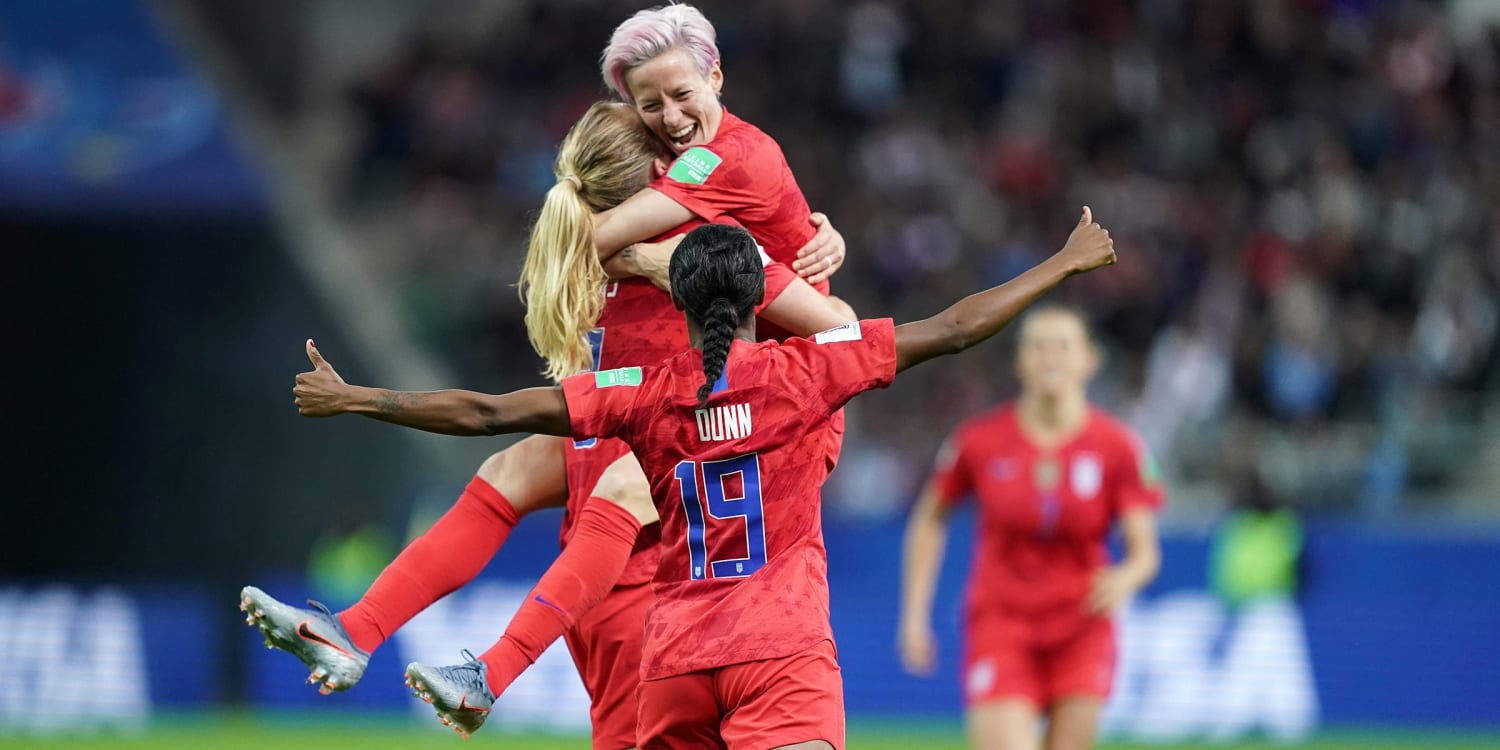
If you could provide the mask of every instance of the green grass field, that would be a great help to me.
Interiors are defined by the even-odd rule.
[[[298,748],[376,750],[467,750],[486,746],[516,750],[581,750],[589,746],[585,737],[554,737],[484,732],[466,742],[436,725],[426,731],[401,717],[364,717],[270,718],[239,715],[162,720],[146,733],[130,737],[25,737],[0,735],[0,748],[45,750],[121,748],[160,750],[272,750],[279,748]],[[1332,732],[1297,747],[1313,750],[1394,750],[1410,748],[1457,750],[1493,750],[1500,747],[1500,734],[1373,732]],[[848,745],[853,750],[962,750],[966,748],[958,728],[952,725],[850,723]],[[1282,750],[1291,746],[1261,741],[1168,746],[1175,748],[1203,748],[1207,750]],[[1127,750],[1169,747],[1112,743],[1099,746],[1101,750]]]

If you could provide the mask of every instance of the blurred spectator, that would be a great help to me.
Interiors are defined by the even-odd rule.
[[[1209,578],[1212,589],[1230,606],[1236,608],[1257,600],[1294,598],[1298,593],[1304,534],[1301,522],[1295,513],[1274,500],[1267,489],[1252,474],[1238,489],[1232,510],[1215,531],[1211,544]]]
[[[314,543],[308,565],[308,578],[316,596],[336,611],[357,601],[389,561],[396,550],[390,535],[383,525],[369,518],[368,514],[352,507],[332,517],[337,519],[335,526],[328,530]]]

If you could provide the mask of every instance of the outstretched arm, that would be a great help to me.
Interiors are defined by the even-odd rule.
[[[462,390],[408,392],[348,385],[317,350],[312,340],[307,340],[306,351],[315,369],[297,376],[293,392],[299,413],[308,417],[326,417],[352,413],[415,429],[447,435],[478,436],[525,432],[563,436],[571,435],[567,408],[561,387],[531,388],[500,395],[491,395]]]
[[[1093,221],[1090,208],[1085,207],[1081,218],[1064,247],[1051,257],[1004,284],[967,297],[933,317],[896,327],[897,372],[938,356],[957,353],[990,338],[1040,297],[1067,277],[1116,262],[1113,244],[1107,231]]]

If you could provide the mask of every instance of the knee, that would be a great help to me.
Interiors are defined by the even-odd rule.
[[[563,504],[567,491],[563,456],[556,438],[534,436],[521,441],[487,458],[476,473],[477,478],[487,483],[505,498],[518,514],[524,515],[538,509]]]
[[[507,482],[519,468],[519,462],[511,447],[491,455],[482,463],[475,475],[504,492],[504,486]]]
[[[591,494],[595,496],[613,501],[619,504],[627,504],[630,500],[649,499],[649,488],[645,482],[624,472],[606,471],[597,482]]]
[[[635,458],[629,453],[615,462],[603,472],[591,492],[593,496],[612,502],[626,509],[644,526],[657,520],[655,507],[651,498],[649,483]]]

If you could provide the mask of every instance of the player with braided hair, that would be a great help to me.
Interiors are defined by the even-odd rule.
[[[897,327],[888,319],[847,324],[806,339],[756,343],[753,316],[736,322],[723,366],[703,359],[706,344],[722,347],[722,324],[762,299],[756,243],[741,229],[704,226],[688,234],[669,264],[674,303],[683,310],[693,348],[655,365],[570,376],[557,387],[528,389],[496,396],[456,390],[404,393],[347,385],[315,349],[308,349],[316,369],[299,377],[294,391],[301,414],[316,417],[353,413],[417,429],[453,435],[490,435],[517,432],[621,438],[636,452],[662,523],[662,549],[653,583],[658,599],[646,615],[637,736],[640,747],[843,748],[843,695],[829,622],[826,562],[821,533],[819,488],[829,472],[821,451],[835,414],[854,395],[890,384],[897,373],[926,360],[964,350],[990,337],[1064,278],[1115,262],[1113,242],[1087,210],[1060,252],[1009,282],[966,298],[931,318]],[[613,582],[578,579],[567,602],[550,602],[576,616],[598,601]],[[632,539],[600,540],[597,554],[610,554],[602,545],[631,545]]]
[[[736,329],[753,313],[754,304],[751,300],[760,299],[764,295],[765,277],[757,264],[746,263],[744,255],[732,252],[735,247],[730,241],[739,234],[725,225],[711,225],[702,228],[698,236],[699,244],[712,259],[686,267],[687,261],[673,261],[684,266],[674,283],[674,296],[682,308],[703,311],[699,318],[702,335],[702,362],[706,380],[697,393],[701,406],[706,404],[715,384],[723,374]]]

